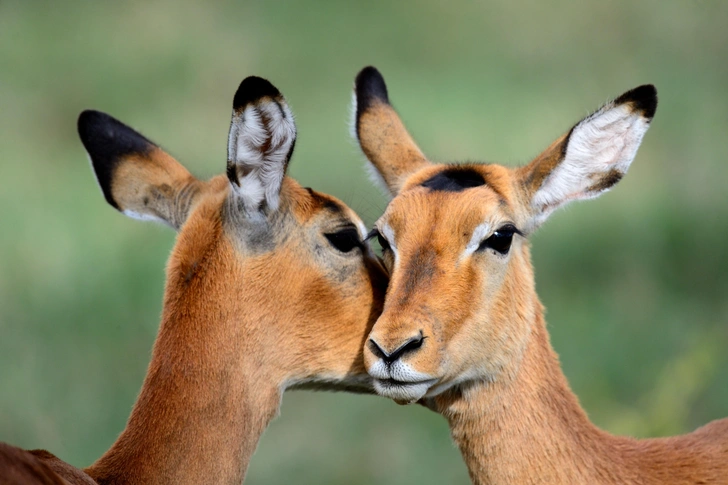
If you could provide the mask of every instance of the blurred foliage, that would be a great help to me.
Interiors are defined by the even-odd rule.
[[[728,2],[662,0],[595,2],[484,1],[356,2],[290,1],[202,2],[1,1],[0,8],[0,439],[25,447],[45,447],[77,466],[86,466],[103,453],[123,427],[145,372],[160,313],[164,262],[175,237],[169,230],[127,219],[105,205],[75,132],[76,115],[88,106],[110,112],[170,150],[197,175],[206,177],[223,171],[231,100],[238,82],[250,73],[267,77],[285,93],[297,117],[299,136],[291,173],[303,183],[340,197],[372,223],[387,202],[365,177],[359,152],[348,136],[350,90],[356,72],[368,63],[378,66],[388,81],[391,98],[425,152],[434,160],[496,160],[507,163],[523,163],[607,98],[647,81],[658,85],[661,106],[630,173],[609,195],[559,213],[533,239],[538,288],[546,307],[554,344],[575,391],[595,422],[613,432],[647,436],[685,432],[728,413],[728,234],[728,29]],[[381,398],[299,392],[286,394],[281,415],[264,436],[249,473],[249,483],[467,483],[467,475],[442,419],[418,406],[400,407]]]

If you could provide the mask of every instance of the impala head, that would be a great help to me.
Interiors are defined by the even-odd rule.
[[[167,282],[160,339],[169,331],[177,345],[188,345],[190,365],[195,365],[195,352],[210,352],[232,366],[245,366],[258,377],[290,385],[303,385],[365,388],[369,386],[360,349],[380,309],[387,277],[364,241],[365,228],[359,217],[337,198],[303,187],[285,174],[297,139],[294,119],[281,93],[265,79],[250,77],[243,81],[235,94],[229,135],[226,173],[205,181],[198,180],[160,147],[114,118],[96,111],[83,111],[78,122],[79,135],[90,157],[98,182],[108,203],[128,216],[165,223],[179,232],[167,269]]]
[[[527,237],[556,209],[573,200],[596,197],[609,189],[624,176],[652,119],[657,103],[655,87],[647,84],[627,92],[576,124],[530,163],[517,169],[494,164],[447,165],[430,163],[411,139],[389,101],[384,80],[376,69],[368,67],[358,75],[355,85],[356,112],[355,129],[361,148],[394,197],[372,231],[383,247],[383,258],[391,276],[384,309],[369,336],[364,351],[365,361],[378,393],[406,402],[436,395],[453,386],[470,381],[493,381],[517,368],[528,338],[535,313],[540,307],[535,291]]]

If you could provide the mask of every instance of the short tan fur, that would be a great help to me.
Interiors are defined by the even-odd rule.
[[[100,484],[242,484],[247,466],[264,429],[277,414],[284,389],[303,388],[372,392],[371,381],[364,366],[361,348],[381,308],[387,277],[380,263],[363,240],[366,231],[358,215],[336,198],[305,188],[285,174],[296,137],[295,123],[283,96],[268,81],[253,77],[243,80],[235,96],[228,148],[227,173],[201,182],[154,143],[112,117],[96,111],[86,111],[79,117],[79,132],[107,202],[129,216],[166,223],[180,232],[168,263],[161,323],[145,380],[125,429],[107,452],[84,472]],[[73,480],[69,464],[67,473],[59,473],[72,483],[85,483]],[[57,458],[35,451],[47,463]]]
[[[357,105],[356,134],[362,149],[395,196],[375,226],[391,276],[384,309],[364,347],[365,362],[379,393],[401,402],[421,401],[446,417],[475,484],[728,484],[728,418],[713,422],[692,433],[676,437],[640,440],[611,435],[592,425],[568,385],[549,339],[542,306],[536,293],[528,237],[557,208],[573,200],[592,198],[611,188],[625,174],[654,115],[657,104],[656,90],[648,85],[631,90],[586,117],[526,166],[511,169],[497,164],[446,165],[423,161],[421,153],[391,107],[383,77],[371,66],[358,74],[354,88]]]

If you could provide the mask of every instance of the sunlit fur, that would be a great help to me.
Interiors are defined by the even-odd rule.
[[[464,376],[493,380],[522,352],[529,328],[512,326],[514,309],[520,313],[520,289],[533,292],[532,274],[526,241],[517,237],[513,247],[506,257],[491,251],[471,252],[468,247],[474,233],[485,224],[491,228],[498,228],[507,223],[522,223],[515,210],[501,203],[504,197],[516,198],[513,187],[508,181],[508,169],[493,165],[478,167],[490,181],[501,181],[500,196],[490,188],[481,187],[462,192],[432,191],[419,185],[445,166],[433,166],[422,170],[408,180],[377,223],[389,225],[397,248],[396,265],[394,252],[384,254],[391,271],[391,280],[383,314],[370,337],[387,349],[395,348],[409,337],[423,331],[426,338],[422,348],[402,359],[413,369],[438,380],[428,391],[428,395],[437,394],[452,385],[462,381]]]
[[[168,262],[161,323],[144,383],[126,426],[112,447],[85,472],[100,484],[240,484],[262,432],[278,412],[283,391],[290,387],[372,392],[371,380],[364,367],[361,348],[380,310],[387,279],[379,261],[364,244],[346,253],[334,248],[325,235],[353,225],[364,239],[363,223],[353,211],[333,197],[304,188],[281,172],[276,206],[247,207],[229,177],[223,174],[204,182],[193,177],[177,161],[156,146],[147,147],[134,131],[104,114],[83,114],[78,126],[96,170],[106,174],[99,154],[94,152],[125,136],[144,148],[113,161],[112,177],[98,176],[103,190],[119,210],[153,215],[180,230]],[[110,137],[100,145],[97,137]],[[288,163],[279,157],[275,163]],[[80,483],[64,475],[72,483]]]
[[[224,207],[230,199],[229,181],[222,175],[210,181],[201,191],[192,213],[183,227],[169,261],[162,322],[145,382],[125,431],[109,451],[86,471],[101,483],[115,483],[121,476],[133,483],[241,483],[246,465],[265,426],[276,414],[284,387],[293,384],[357,390],[367,390],[360,348],[377,311],[376,262],[359,253],[344,256],[329,246],[323,234],[359,219],[350,211],[335,215],[323,206],[324,195],[314,196],[289,178],[284,179],[277,218],[269,234],[270,250],[240,238]]]
[[[654,87],[644,86],[624,94],[575,126],[528,165],[515,169],[493,164],[469,164],[461,167],[481,174],[485,184],[460,190],[434,190],[421,185],[453,167],[399,158],[404,153],[416,153],[416,149],[402,150],[414,143],[404,129],[391,130],[396,113],[382,96],[365,104],[376,109],[368,118],[359,110],[359,142],[396,195],[375,227],[396,251],[386,250],[383,256],[391,274],[384,310],[373,329],[364,350],[365,361],[379,393],[405,403],[417,399],[448,418],[453,438],[460,448],[474,484],[665,484],[728,483],[728,419],[715,421],[690,434],[676,437],[640,440],[610,435],[591,424],[569,387],[552,348],[535,286],[528,237],[554,209],[570,201],[593,197],[611,188],[627,170],[654,113],[656,100]],[[485,246],[473,252],[473,235],[480,230],[482,241],[510,223],[524,234],[514,234],[511,249],[506,255]],[[402,354],[396,362],[384,365],[380,353],[395,350],[420,333],[424,338],[422,345]],[[401,382],[404,372],[393,373],[395,366],[418,373],[415,382]],[[383,88],[368,89],[357,84],[358,93],[387,93]],[[370,72],[363,78],[381,86],[378,72]],[[374,127],[382,118],[389,129]],[[420,383],[426,377],[434,381],[427,387]]]

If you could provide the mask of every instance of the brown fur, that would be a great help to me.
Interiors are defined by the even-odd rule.
[[[486,184],[460,191],[430,190],[420,184],[449,168],[445,165],[416,166],[389,185],[396,195],[376,225],[380,233],[394,235],[389,244],[398,252],[385,251],[385,262],[392,273],[384,310],[369,337],[388,353],[418,333],[424,337],[422,345],[399,358],[413,370],[435,380],[422,403],[445,416],[469,469],[472,482],[481,484],[728,484],[728,418],[713,422],[688,435],[644,440],[613,436],[595,427],[588,419],[568,385],[549,340],[541,304],[536,293],[528,239],[515,235],[507,257],[487,248],[467,255],[465,251],[477,226],[487,222],[492,232],[509,223],[526,230],[535,226],[531,221],[548,207],[534,207],[530,200],[563,160],[568,138],[565,134],[527,166],[515,170],[497,165],[468,165],[482,174]],[[622,171],[608,170],[585,175],[592,180],[576,198],[587,198],[612,186],[621,178]],[[378,141],[363,148],[365,153],[375,152],[375,159],[396,167],[411,166],[400,152],[382,152],[379,148],[396,145],[396,140]],[[653,115],[657,99],[647,99],[648,111],[635,102],[631,105],[634,117]],[[381,363],[380,355],[367,346],[363,354],[368,368]],[[388,391],[396,399],[398,390]]]
[[[397,193],[408,174],[417,169],[426,166],[427,162],[425,157],[409,135],[393,108],[384,102],[376,101],[359,117],[357,124],[357,135],[364,153],[384,179],[387,185],[393,193]],[[382,153],[391,154],[386,158],[380,157]]]
[[[50,463],[46,463],[44,459],[50,461],[57,459],[49,453],[42,450],[36,450],[33,452],[27,451],[4,443],[0,443],[0,485],[24,485],[28,484],[47,485],[68,485],[69,483],[62,476],[55,472]],[[37,456],[36,453],[42,453],[44,460]]]
[[[92,485],[96,483],[84,472],[64,462],[46,450],[32,450],[28,451],[0,442],[0,485]]]
[[[226,220],[231,197],[228,178],[219,176],[200,186],[189,217],[183,225],[168,265],[162,321],[145,382],[124,432],[105,455],[85,471],[100,483],[240,483],[261,433],[277,413],[283,388],[297,384],[367,391],[360,349],[366,335],[378,313],[386,278],[375,259],[369,254],[336,260],[331,254],[317,255],[327,244],[322,234],[359,220],[352,211],[333,198],[301,188],[293,179],[284,179],[279,210],[269,237],[275,249],[262,250],[240,239],[235,220]],[[328,199],[345,211],[331,211],[320,201]]]
[[[156,218],[180,230],[168,264],[161,323],[144,383],[125,429],[107,452],[84,471],[99,484],[242,484],[250,458],[265,427],[277,414],[284,389],[293,387],[372,392],[360,350],[380,311],[388,278],[378,259],[364,243],[346,253],[334,248],[325,235],[364,224],[350,208],[331,196],[306,189],[282,174],[277,208],[240,209],[240,195],[224,174],[203,183],[193,177],[175,160],[156,146],[150,150],[131,129],[105,115],[92,113],[80,117],[80,132],[97,171],[113,166],[110,182],[113,205],[137,216]],[[27,452],[9,458],[25,469],[55,477],[50,468],[72,483],[84,484],[78,470],[50,455],[39,456],[40,465]],[[102,140],[112,130],[120,130],[126,146],[144,146],[144,154],[113,149],[114,138]],[[28,479],[18,484],[58,483]],[[106,194],[104,177],[98,178]],[[258,88],[268,81],[258,80]]]
[[[120,209],[141,214],[146,213],[163,220],[175,229],[179,229],[186,219],[193,199],[202,186],[183,166],[158,147],[154,147],[149,153],[131,156],[116,168],[111,188],[113,197]]]

